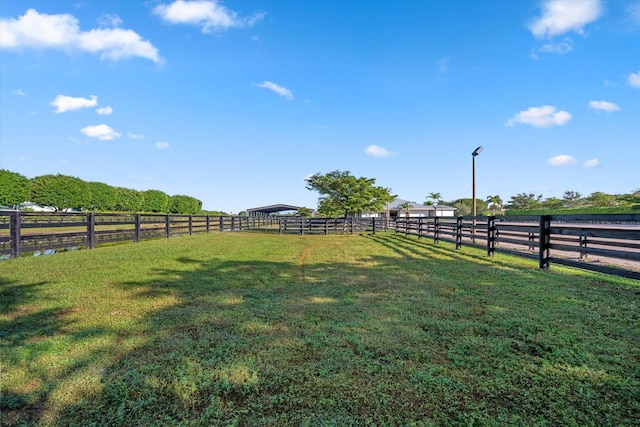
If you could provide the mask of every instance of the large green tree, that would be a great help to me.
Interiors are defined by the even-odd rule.
[[[115,207],[117,211],[124,212],[135,212],[139,211],[143,203],[144,197],[143,193],[134,189],[130,189],[121,187],[117,187],[116,190],[117,195]]]
[[[165,193],[158,190],[147,190],[142,193],[144,193],[144,198],[141,210],[145,212],[152,212],[157,213],[161,212],[163,213],[168,211],[169,196]]]
[[[0,171],[0,205],[13,207],[30,199],[30,180],[21,174],[2,169]]]
[[[336,171],[324,174],[318,173],[306,179],[307,189],[319,192],[318,212],[324,216],[351,216],[367,212],[384,211],[385,204],[394,200],[396,196],[392,195],[391,190],[387,188],[375,185],[375,178],[355,177],[348,171]]]
[[[202,202],[195,198],[189,196],[183,195],[175,195],[170,197],[169,201],[169,205],[168,209],[170,213],[183,214],[196,214],[200,212],[202,207]]]
[[[88,184],[90,188],[91,195],[90,196],[90,206],[92,210],[101,211],[103,212],[115,210],[117,199],[117,188],[101,182],[89,182]]]
[[[70,208],[73,209],[86,209],[90,208],[91,200],[91,191],[89,183],[75,177],[58,174],[56,175],[45,175],[34,178],[31,183],[31,201],[42,206],[50,206],[58,210]]]

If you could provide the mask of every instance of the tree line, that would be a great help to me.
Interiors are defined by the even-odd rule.
[[[141,212],[187,214],[196,214],[202,211],[202,202],[194,197],[183,195],[170,195],[158,190],[152,190],[140,191],[128,188],[111,186],[101,182],[88,182],[78,178],[59,174],[55,175],[43,175],[30,179],[18,173],[0,169],[0,206],[9,206],[15,208],[20,204],[29,201],[42,206],[52,207],[57,211],[67,210],[109,212]]]
[[[545,198],[541,195],[537,195],[533,193],[520,193],[512,197],[505,203],[499,195],[488,196],[485,200],[480,199],[476,200],[478,214],[490,213],[494,215],[505,211],[511,214],[546,214],[566,210],[582,210],[586,213],[600,211],[627,211],[640,210],[640,189],[631,193],[614,195],[602,192],[593,192],[587,197],[576,191],[565,191],[561,198],[553,197]],[[429,205],[440,204],[445,204],[456,208],[457,214],[463,216],[471,214],[472,198],[466,198],[445,202],[439,193],[430,193],[426,198],[425,204]]]

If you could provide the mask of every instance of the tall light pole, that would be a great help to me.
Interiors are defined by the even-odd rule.
[[[473,217],[472,222],[472,240],[475,244],[476,220],[477,211],[476,202],[476,196],[475,163],[475,157],[479,155],[483,151],[484,147],[482,146],[477,147],[472,153],[472,213]]]

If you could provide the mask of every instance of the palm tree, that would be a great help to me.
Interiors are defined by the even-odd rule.
[[[440,193],[435,192],[431,192],[427,197],[427,201],[424,203],[427,205],[435,205],[439,204],[442,200],[442,197]]]
[[[486,200],[490,207],[494,216],[496,215],[496,211],[502,208],[503,204],[503,202],[499,195],[494,195],[496,196],[488,196]]]
[[[406,217],[409,217],[410,215],[411,202],[406,201],[399,205],[400,210],[401,209],[405,209],[406,211]]]

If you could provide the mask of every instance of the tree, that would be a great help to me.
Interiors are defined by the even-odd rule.
[[[521,210],[534,209],[540,206],[542,197],[542,195],[535,196],[535,194],[531,193],[529,194],[522,193],[511,197],[510,201],[507,203],[506,207],[510,209],[517,210]]]
[[[344,216],[355,215],[367,212],[382,211],[386,203],[393,201],[396,196],[391,194],[390,189],[375,185],[375,179],[362,177],[357,178],[348,171],[341,171],[337,170],[323,175],[318,173],[306,179],[308,189],[320,193],[318,205],[318,211],[325,216]]]
[[[608,194],[601,192],[593,192],[588,198],[592,205],[598,207],[608,207],[615,206],[617,203],[616,196]]]
[[[442,197],[440,193],[435,192],[431,192],[426,198],[427,199],[425,203],[425,205],[437,205],[441,203],[442,201]]]
[[[169,202],[169,207],[168,209],[170,213],[183,214],[196,214],[200,212],[202,207],[202,202],[199,200],[189,196],[181,195],[175,195],[170,197]]]
[[[410,213],[411,203],[407,201],[404,202],[398,206],[402,211],[402,209],[406,210],[406,217],[410,217]]]
[[[143,199],[144,197],[143,193],[134,189],[130,189],[121,187],[116,187],[117,195],[115,207],[116,211],[127,212],[135,212],[139,211],[143,203]]]
[[[78,178],[58,174],[56,175],[45,175],[34,178],[31,183],[31,201],[42,206],[50,206],[58,210],[70,208],[73,209],[86,209],[90,208],[91,190],[88,183]]]
[[[565,203],[565,207],[570,208],[577,207],[580,203],[582,196],[579,192],[573,191],[565,191],[564,196],[563,194],[563,199]]]
[[[473,198],[462,198],[454,201],[453,206],[458,210],[458,215],[463,216],[472,214]],[[484,200],[480,199],[476,199],[476,214],[480,215],[488,209],[487,204]]]
[[[453,207],[457,210],[456,211],[457,216],[466,216],[471,214],[472,212],[472,208],[468,205],[465,203],[459,201],[455,201],[457,202],[452,203]]]
[[[117,189],[107,184],[99,182],[89,182],[88,184],[90,188],[90,209],[100,211],[111,211],[115,210],[117,195]]]
[[[540,203],[539,207],[547,209],[562,209],[564,205],[564,201],[555,197],[551,197],[544,200]]]
[[[18,173],[8,171],[2,169],[0,172],[0,205],[5,206],[10,206],[14,207],[19,204],[30,200],[30,187],[31,183],[29,179]]]
[[[163,213],[168,211],[169,196],[165,193],[158,190],[147,190],[143,192],[143,201],[142,205],[141,210],[145,212],[152,212],[157,213],[161,212]]]
[[[492,213],[495,217],[496,211],[502,209],[503,203],[503,202],[499,195],[495,195],[493,196],[488,196],[486,200],[487,204],[488,202],[488,207],[491,208]]]
[[[297,210],[296,215],[296,216],[301,217],[311,217],[313,211],[309,208],[303,207],[301,207]]]

